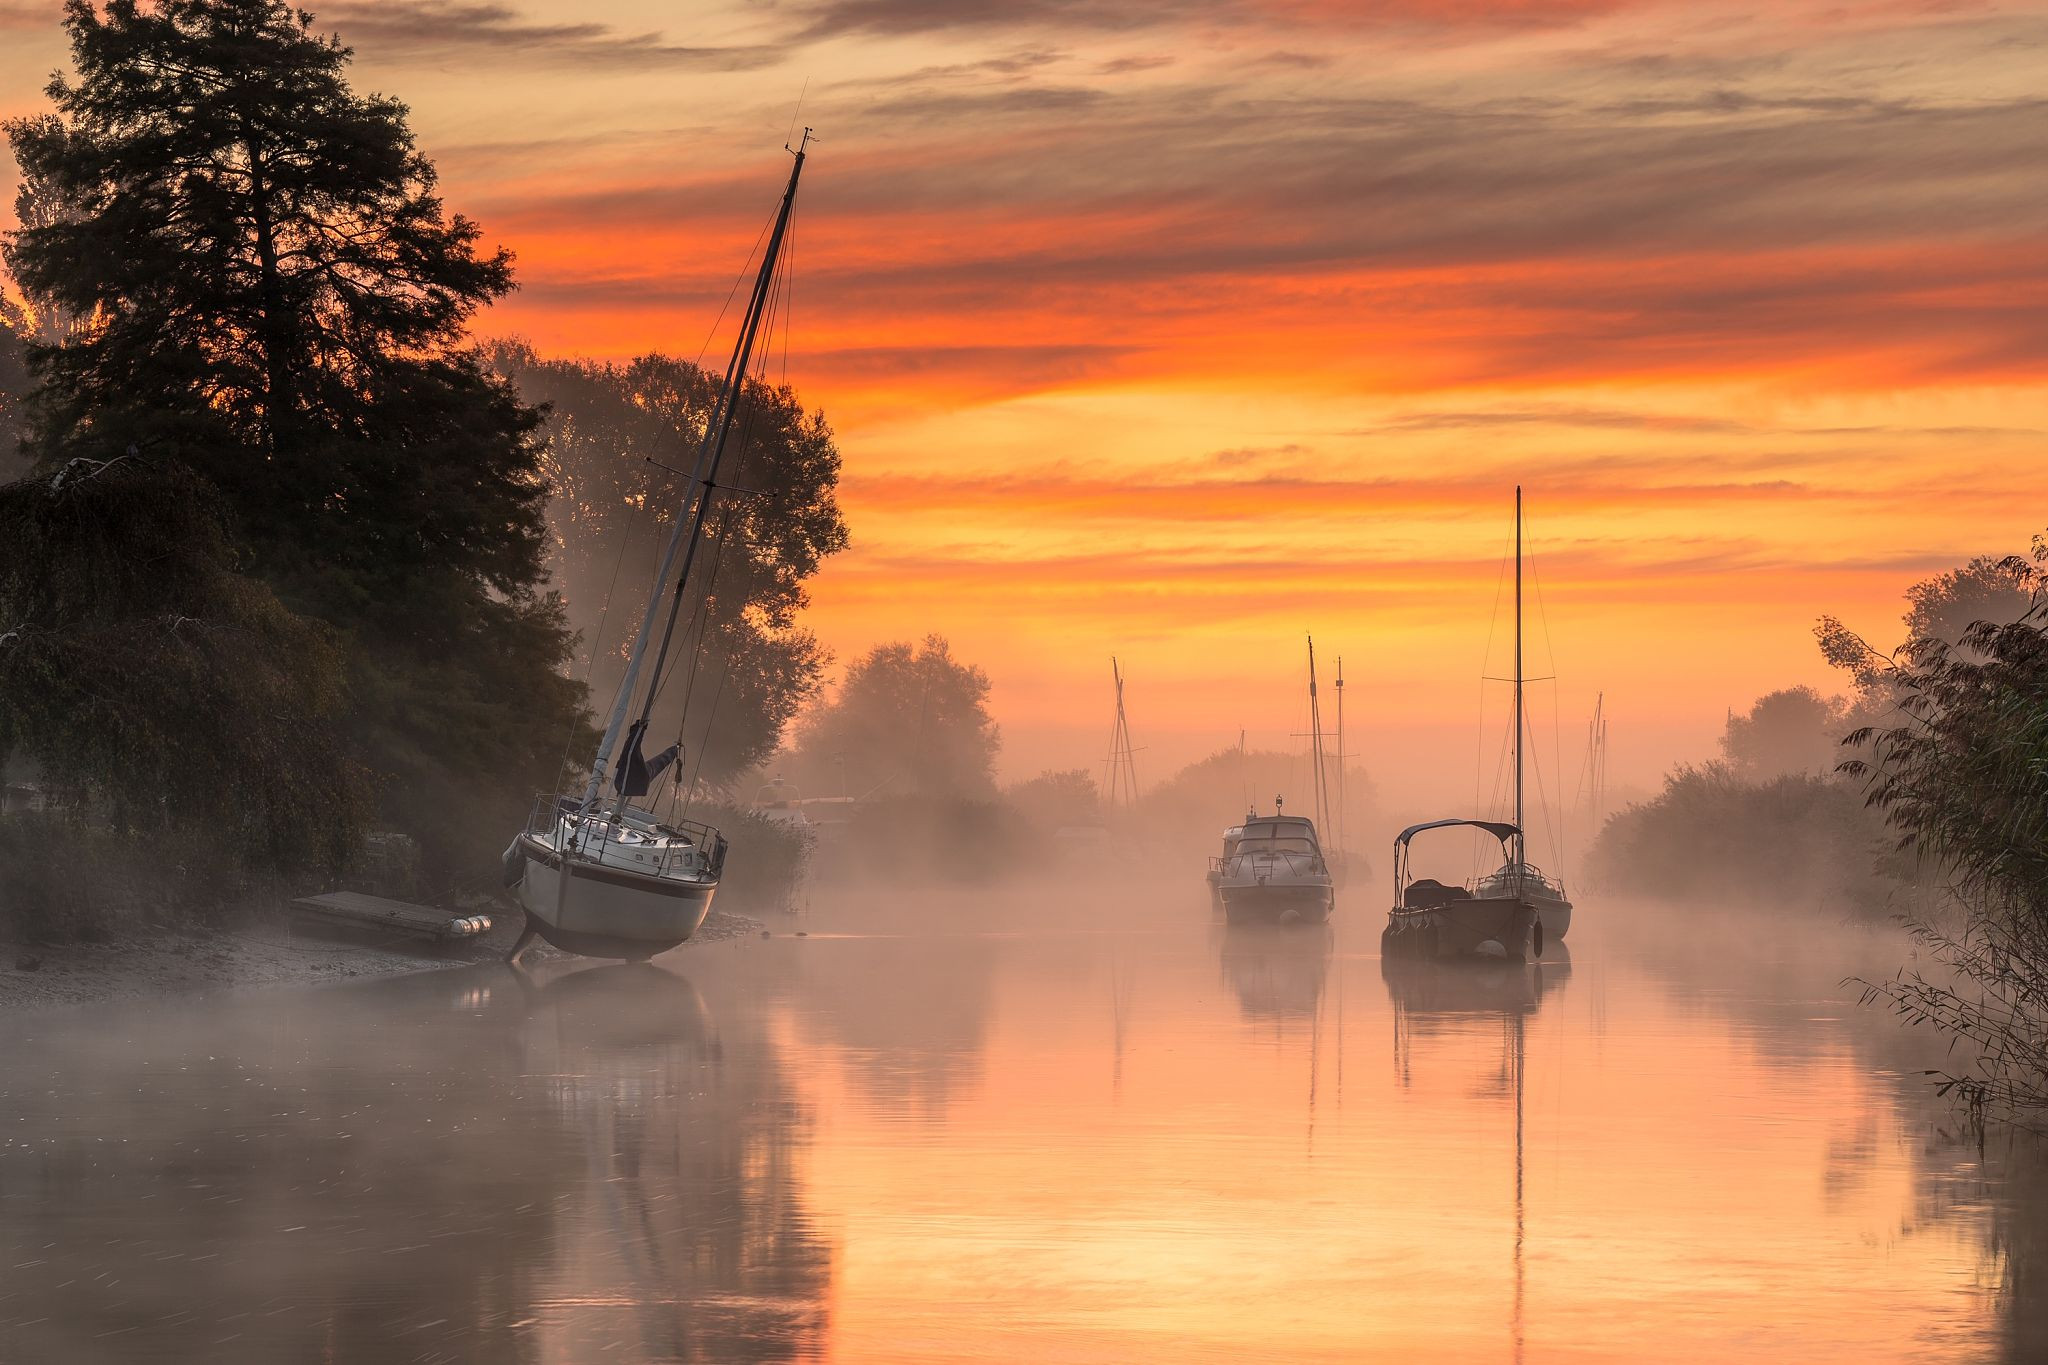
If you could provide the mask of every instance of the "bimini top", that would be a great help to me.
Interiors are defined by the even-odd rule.
[[[1397,836],[1395,842],[1396,847],[1404,846],[1418,833],[1444,827],[1468,826],[1482,829],[1492,834],[1503,844],[1521,832],[1513,823],[1451,818],[1416,824],[1401,831]]]

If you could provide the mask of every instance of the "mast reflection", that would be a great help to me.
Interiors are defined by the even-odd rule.
[[[1474,1021],[1498,1020],[1501,1039],[1497,1070],[1485,1092],[1511,1103],[1513,1122],[1512,1300],[1508,1317],[1512,1360],[1521,1362],[1524,1350],[1525,1261],[1525,1073],[1527,1024],[1547,998],[1560,992],[1570,977],[1570,950],[1556,943],[1543,961],[1532,963],[1483,963],[1383,956],[1382,973],[1393,1007],[1394,1060],[1398,1082],[1404,1090],[1413,1083],[1415,1045],[1419,1039],[1426,1049],[1434,1038],[1470,1032]]]

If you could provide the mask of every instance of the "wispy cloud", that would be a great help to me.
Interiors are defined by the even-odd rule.
[[[1008,29],[1056,29],[1113,33],[1178,25],[1205,25],[1252,29],[1324,28],[1357,31],[1403,27],[1435,29],[1526,29],[1566,25],[1629,6],[1632,0],[1125,0],[1111,5],[1089,0],[1014,0],[998,5],[961,4],[946,0],[819,0],[798,10],[807,39],[858,33],[885,35],[952,35]]]
[[[335,0],[318,8],[317,26],[337,28],[345,40],[385,62],[440,61],[457,54],[555,65],[731,71],[758,68],[780,62],[784,51],[775,45],[691,45],[672,42],[662,32],[622,33],[603,23],[536,21],[505,5],[467,0]]]
[[[16,31],[46,29],[55,30],[61,22],[63,12],[60,0],[0,0],[0,31]]]

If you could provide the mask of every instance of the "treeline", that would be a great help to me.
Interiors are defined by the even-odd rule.
[[[849,664],[837,689],[797,719],[786,746],[756,773],[771,797],[828,798],[820,817],[835,824],[821,852],[827,873],[960,881],[991,881],[1061,864],[1179,870],[1193,886],[1224,831],[1254,804],[1270,812],[1275,795],[1286,797],[1290,811],[1313,812],[1305,755],[1229,748],[1162,778],[1146,780],[1137,801],[1108,805],[1092,768],[1052,770],[1005,784],[996,778],[1003,737],[988,708],[992,682],[981,668],[956,658],[944,637],[879,645]],[[1331,789],[1346,796],[1348,807],[1329,822],[1359,831],[1371,826],[1373,785],[1363,767],[1354,767]],[[1354,852],[1348,870],[1365,876],[1370,860]]]
[[[1804,685],[1771,692],[1727,719],[1717,759],[1677,766],[1657,795],[1609,816],[1590,851],[1589,868],[1598,884],[1609,890],[1673,899],[1751,905],[1883,921],[1903,911],[1919,893],[1919,883],[1860,778],[1840,766],[1863,755],[1854,740],[1900,714],[1901,685],[1886,663],[1830,616],[1815,628],[1822,655],[1843,672],[1848,691],[1830,696]],[[1962,567],[1918,582],[1907,590],[1902,654],[1917,648],[1960,646],[1976,621],[2015,623],[2033,608],[2035,598],[2022,561],[1981,556]]]
[[[1814,906],[1863,918],[1901,918],[1937,967],[1870,984],[1867,996],[1955,1038],[1957,1065],[1940,1082],[1977,1109],[2044,1125],[2048,1111],[2048,539],[2037,538],[2031,557],[1982,558],[1909,589],[1903,644],[1881,651],[1831,616],[1815,629],[1824,657],[1846,674],[1851,690],[1837,699],[1794,688],[1762,698],[1745,716],[1731,716],[1720,762],[1677,769],[1657,797],[1619,812],[1604,826],[1593,854],[1596,871],[1610,888],[1681,899],[1748,902],[1795,913]]]
[[[299,8],[272,0],[163,0],[157,5],[67,6],[73,71],[49,85],[53,109],[5,125],[21,175],[16,230],[0,249],[0,433],[13,459],[0,508],[0,770],[45,809],[0,828],[0,921],[42,936],[86,928],[110,900],[199,907],[355,870],[421,894],[483,879],[533,798],[586,763],[594,744],[586,682],[609,695],[624,618],[638,613],[657,533],[681,500],[670,467],[687,467],[715,381],[690,365],[653,356],[625,367],[543,361],[523,346],[475,347],[473,318],[514,286],[511,257],[445,204],[400,103],[349,86],[349,52]],[[833,495],[839,462],[828,426],[786,390],[755,386],[747,406],[747,478],[763,495],[733,501],[691,616],[706,697],[692,766],[714,788],[766,753],[818,677],[821,653],[795,623],[806,577],[845,540]],[[677,726],[688,686],[674,687],[660,716]],[[597,629],[613,581],[626,586],[605,631]]]

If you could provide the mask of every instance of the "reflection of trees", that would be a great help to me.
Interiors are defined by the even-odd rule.
[[[1317,1015],[1326,980],[1333,933],[1328,925],[1225,925],[1220,927],[1219,962],[1223,976],[1237,996],[1241,1012],[1248,1021],[1270,1021],[1279,1026],[1289,1020],[1313,1020]]]
[[[1889,1106],[1884,1118],[1901,1133],[1913,1135],[1915,1196],[1904,1233],[1941,1224],[1985,1231],[1985,1256],[1997,1266],[2008,1361],[2048,1360],[2048,1144],[2008,1130],[1973,1136],[1965,1115],[1935,1095],[1926,1074],[1945,1063],[1945,1040],[1925,1030],[1904,1028],[1882,1010],[1858,1007],[1856,983],[1843,978],[1885,979],[1895,973],[1907,947],[1897,935],[1773,915],[1672,909],[1644,903],[1610,919],[1603,944],[1621,950],[1694,1004],[1734,1020],[1760,1065],[1792,1072],[1837,1064],[1838,1055],[1823,1040],[1848,1051],[1858,1072]],[[1825,1188],[1838,1199],[1864,1184],[1887,1155],[1877,1111],[1864,1107],[1842,1114],[1827,1149]]]
[[[717,1027],[688,983],[652,967],[629,979],[599,971],[537,985],[496,967],[425,975],[364,990],[303,993],[89,1020],[20,1043],[0,1066],[15,1146],[0,1149],[0,1241],[13,1302],[0,1311],[0,1358],[28,1360],[100,1359],[111,1353],[227,1363],[299,1359],[538,1361],[562,1339],[619,1360],[784,1360],[812,1349],[821,1333],[829,1251],[807,1224],[796,1176],[800,1118],[763,1031],[748,1017]]]
[[[2014,1135],[2004,1145],[1995,1166],[2005,1175],[1996,1226],[1996,1244],[2004,1263],[2003,1285],[2004,1311],[2003,1335],[2004,1359],[2013,1365],[2048,1360],[2048,1145],[2038,1138]]]

